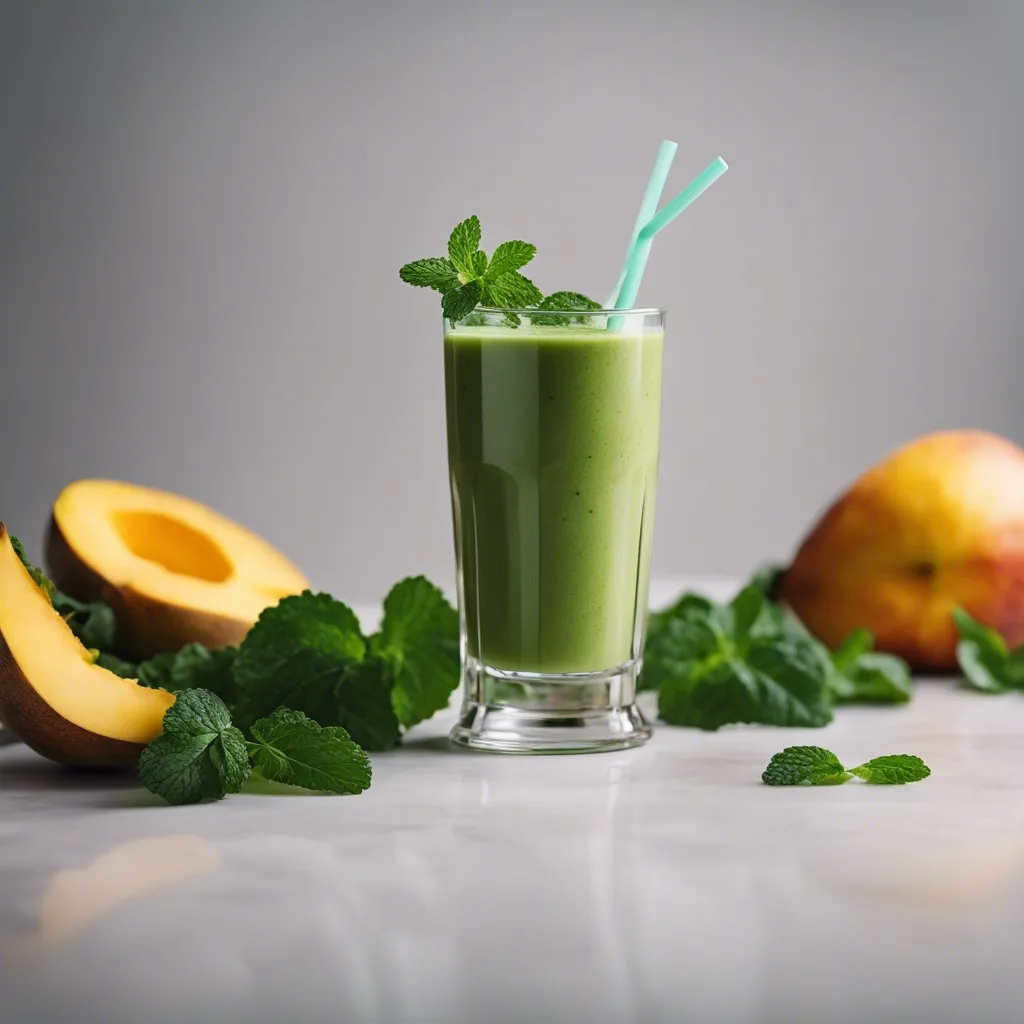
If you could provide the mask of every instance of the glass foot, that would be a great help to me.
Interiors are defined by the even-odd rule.
[[[630,662],[602,672],[571,674],[545,674],[505,671],[492,668],[473,658],[467,658],[464,668],[464,700],[459,720],[449,735],[453,742],[473,749],[509,753],[578,753],[622,749],[642,744],[651,736],[651,729],[634,702],[640,661]]]

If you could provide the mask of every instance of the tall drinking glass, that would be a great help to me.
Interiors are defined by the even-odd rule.
[[[659,451],[664,309],[592,312],[477,311],[460,322],[445,321],[444,350],[449,470],[453,512],[464,693],[461,716],[450,737],[465,746],[503,752],[564,752],[614,749],[643,743],[651,733],[634,700],[644,641]]]

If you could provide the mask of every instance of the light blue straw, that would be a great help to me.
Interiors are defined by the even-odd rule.
[[[643,197],[631,236],[624,263],[614,290],[605,303],[605,308],[614,308],[626,276],[632,254],[641,230],[655,215],[678,147],[678,143],[668,140],[663,140],[660,145],[647,187]]]
[[[653,237],[678,216],[727,170],[729,165],[719,156],[692,182],[648,221],[640,230],[627,262],[626,271],[613,309],[629,309],[634,304],[652,244]],[[611,318],[617,325],[621,318]],[[614,329],[610,320],[609,328]]]

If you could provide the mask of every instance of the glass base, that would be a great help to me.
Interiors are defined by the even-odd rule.
[[[509,753],[580,753],[621,749],[636,746],[650,738],[651,728],[635,704],[636,683],[640,668],[639,660],[595,673],[551,674],[501,671],[469,656],[464,666],[464,699],[459,721],[449,734],[452,742],[478,750]]]

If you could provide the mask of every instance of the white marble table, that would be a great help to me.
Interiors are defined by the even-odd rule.
[[[451,713],[415,729],[401,750],[375,757],[373,789],[359,797],[249,795],[193,808],[166,808],[127,779],[67,774],[18,746],[0,750],[0,1022],[61,1021],[149,1024],[168,1022],[548,1022],[930,1022],[1008,1022],[1022,1019],[1024,926],[1024,698],[971,695],[950,682],[925,682],[906,709],[844,709],[826,730],[733,728],[710,734],[661,726],[647,747],[621,754],[521,759],[450,751],[444,739]],[[899,750],[922,755],[934,776],[914,786],[769,789],[758,778],[771,753],[796,742],[822,743],[852,762]]]

